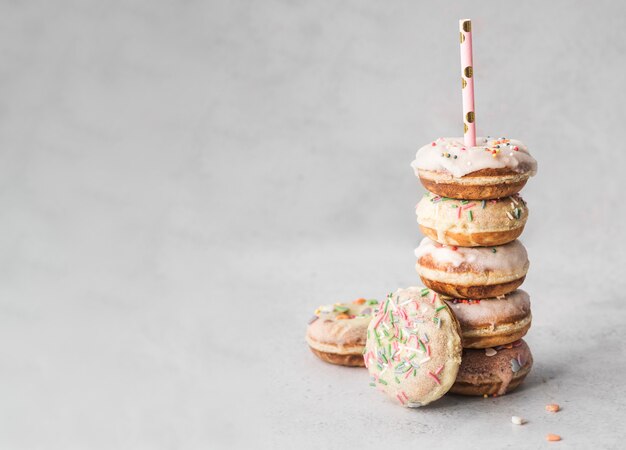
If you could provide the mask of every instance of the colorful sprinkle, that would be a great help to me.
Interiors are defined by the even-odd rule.
[[[560,406],[557,404],[549,404],[544,408],[549,412],[556,412],[560,411]]]
[[[511,422],[514,424],[519,425],[523,425],[526,421],[522,418],[518,416],[512,416],[511,418]]]
[[[439,379],[436,375],[429,371],[428,374],[429,376],[435,380],[438,385],[441,385],[441,383]]]

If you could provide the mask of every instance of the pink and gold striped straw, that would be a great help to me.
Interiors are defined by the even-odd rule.
[[[472,33],[471,20],[467,19],[463,19],[459,21],[460,35],[460,47],[462,75],[462,94],[464,127],[464,142],[465,146],[472,147],[476,146],[476,130],[475,126],[473,66],[472,43]]]

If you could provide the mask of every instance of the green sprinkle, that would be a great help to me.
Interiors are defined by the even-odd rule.
[[[454,208],[458,208],[458,205],[454,204],[452,204],[451,207]]]
[[[429,292],[429,289],[427,288],[425,288],[421,290],[421,297],[422,297],[426,296]]]
[[[398,377],[396,375],[395,377],[395,381],[399,384],[400,384],[400,381]]]
[[[379,379],[379,383],[384,385],[388,385],[388,384],[385,380]]]
[[[376,385],[375,383],[371,382],[368,384],[373,387],[377,386]]]
[[[445,305],[441,305],[443,306],[439,306],[438,309],[437,307],[435,311],[438,312],[441,310],[446,308],[446,306]]]
[[[463,205],[468,204],[469,202],[469,200],[462,200],[459,202]]]
[[[416,376],[417,374],[417,369],[414,369],[413,372],[413,376]]]
[[[472,220],[473,222],[473,215],[471,209],[469,212],[468,210],[468,215],[470,223]]]
[[[337,313],[338,312],[344,313],[349,311],[349,307],[337,305],[335,305],[334,309]]]
[[[367,300],[367,305],[375,305],[379,303],[378,300],[374,299],[369,299],[371,300]]]

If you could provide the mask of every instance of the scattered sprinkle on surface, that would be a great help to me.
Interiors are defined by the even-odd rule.
[[[516,425],[523,425],[526,421],[522,418],[518,416],[512,416],[511,418],[511,422]]]

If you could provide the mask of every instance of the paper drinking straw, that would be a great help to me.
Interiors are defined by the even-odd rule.
[[[474,86],[472,46],[472,33],[471,20],[467,19],[459,20],[460,36],[461,67],[462,69],[462,95],[463,109],[464,131],[464,145],[471,147],[476,146],[475,111],[474,110]]]

